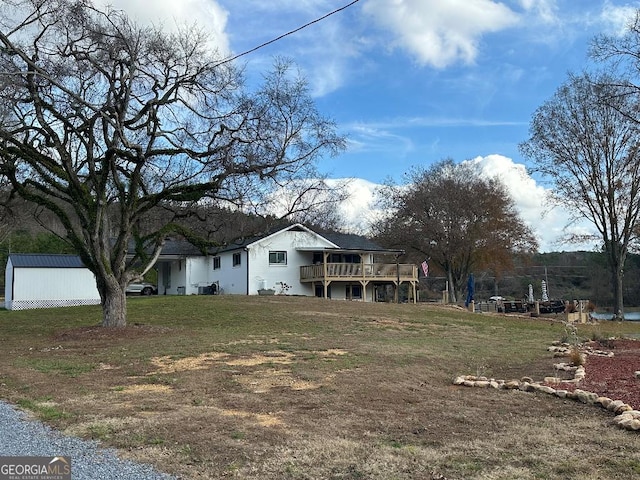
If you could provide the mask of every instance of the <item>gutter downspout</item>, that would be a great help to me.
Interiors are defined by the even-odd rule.
[[[250,265],[249,264],[249,249],[245,246],[244,250],[246,253],[246,293],[247,297],[250,293],[249,288],[249,269]]]
[[[400,281],[399,260],[399,256],[397,253],[395,257],[396,261],[396,281],[397,279],[396,288],[396,293],[395,297],[396,303],[400,303],[399,289],[400,287]]]

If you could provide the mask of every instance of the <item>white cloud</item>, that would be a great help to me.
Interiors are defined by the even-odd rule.
[[[364,7],[364,11],[371,16],[384,28],[391,31],[397,39],[392,45],[401,47],[412,53],[420,64],[443,68],[458,62],[473,63],[478,53],[478,44],[484,34],[498,31],[514,26],[519,20],[518,15],[504,4],[489,0],[449,0],[445,2],[438,0],[369,0]]]
[[[204,30],[209,35],[211,44],[224,56],[228,55],[230,51],[229,43],[225,29],[227,21],[228,12],[213,0],[154,0],[151,9],[149,0],[97,0],[97,5],[103,7],[110,6],[116,9],[123,10],[132,19],[141,24],[161,26],[168,31],[174,31],[179,27],[196,25]]]
[[[482,172],[489,177],[497,177],[505,184],[516,205],[517,210],[522,218],[538,238],[541,252],[580,250],[594,250],[594,244],[567,244],[560,242],[567,233],[586,234],[593,232],[591,225],[585,221],[569,225],[570,214],[560,207],[551,208],[548,202],[548,190],[528,174],[524,165],[515,163],[512,159],[501,155],[494,155],[480,156],[468,161],[478,164]],[[375,205],[375,191],[381,185],[362,179],[357,178],[349,180],[350,197],[340,206],[340,213],[345,225],[353,231],[366,234],[372,222],[381,217],[383,212]],[[343,182],[345,179],[334,179],[327,182]]]
[[[559,22],[558,13],[558,8],[555,0],[521,0],[521,5],[523,9],[529,13],[534,15],[537,20],[543,23],[552,24]]]
[[[393,131],[395,128],[393,123],[383,124],[376,124],[354,123],[342,127],[349,132],[348,141],[348,149],[352,152],[386,152],[392,154],[397,157],[403,157],[408,153],[414,150],[415,146],[410,137],[397,134]]]
[[[359,178],[352,179],[330,179],[325,182],[331,186],[341,184],[348,180],[349,197],[339,206],[340,217],[347,228],[353,232],[366,234],[370,229],[370,224],[381,217],[381,212],[375,204],[375,197],[374,192],[381,185]]]
[[[361,31],[365,27],[355,19],[358,9],[354,6],[307,27],[245,57],[249,62],[248,68],[250,73],[261,72],[271,64],[273,55],[281,55],[293,59],[301,68],[308,79],[312,95],[316,97],[322,97],[343,87],[354,71],[364,68],[365,61],[353,62],[354,58],[362,59],[362,52],[367,46]],[[337,6],[334,0],[284,0],[276,2],[267,2],[263,0],[218,0],[229,12],[229,23],[233,48],[240,52],[265,43],[313,21],[335,10]]]
[[[528,174],[525,165],[514,163],[512,159],[501,155],[494,154],[485,156],[479,156],[469,161],[479,165],[483,173],[490,177],[499,178],[506,186],[516,205],[518,211],[522,218],[538,238],[540,245],[540,251],[545,252],[564,250],[591,250],[595,247],[593,243],[577,244],[568,244],[562,243],[562,238],[568,234],[577,234],[584,235],[593,232],[593,227],[586,220],[568,225],[571,217],[569,212],[558,206],[552,207],[548,200],[549,191]]]
[[[303,66],[309,80],[313,96],[321,97],[339,89],[344,85],[351,69],[350,64],[353,59],[359,56],[359,44],[351,38],[352,33],[336,16],[335,20],[323,22],[310,27],[302,39],[306,40],[296,44],[294,59]]]
[[[542,186],[538,185],[534,179],[528,175],[525,165],[514,163],[512,159],[501,155],[494,154],[483,157],[479,156],[469,161],[480,166],[484,174],[490,177],[497,177],[507,186],[510,193],[515,202],[518,206],[523,217],[536,221],[542,207],[546,203],[547,192]]]
[[[615,35],[621,35],[625,33],[630,23],[634,19],[637,9],[640,8],[640,4],[637,2],[633,5],[621,5],[623,6],[613,5],[610,1],[606,1],[603,6],[600,18],[605,27],[606,31],[610,34]]]

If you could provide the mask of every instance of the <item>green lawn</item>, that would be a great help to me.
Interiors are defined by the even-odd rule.
[[[480,374],[505,380],[529,375],[536,380],[552,374],[554,361],[546,346],[567,334],[559,318],[530,318],[468,313],[460,309],[430,305],[345,302],[296,297],[185,296],[129,298],[129,328],[113,331],[99,328],[100,307],[86,307],[16,312],[0,311],[0,397],[16,404],[67,433],[97,440],[120,449],[126,457],[154,463],[158,468],[187,478],[300,479],[532,479],[618,479],[640,478],[640,436],[611,426],[612,414],[593,407],[540,394],[453,387],[452,380],[458,374]],[[639,335],[640,323],[608,323],[578,326],[578,335],[583,338]]]

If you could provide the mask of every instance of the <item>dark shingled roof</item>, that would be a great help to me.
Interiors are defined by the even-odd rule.
[[[9,257],[14,268],[16,267],[21,268],[85,268],[85,267],[79,256],[74,255],[54,254],[10,254]]]
[[[182,255],[199,256],[203,255],[202,251],[197,247],[185,240],[178,240],[168,239],[165,243],[162,249],[162,255]],[[135,253],[131,245],[128,252],[131,254]]]
[[[348,250],[374,252],[384,252],[388,253],[393,252],[403,252],[400,250],[390,250],[383,247],[363,236],[355,234],[315,232],[322,237],[337,245],[337,249],[342,250]],[[272,234],[284,230],[298,230],[301,228],[297,225],[286,227],[278,227],[263,235],[241,239],[226,246],[211,250],[212,254],[243,248],[250,244],[255,242]]]
[[[387,250],[374,242],[362,236],[354,234],[332,233],[321,233],[319,234],[342,249],[355,250],[378,251],[385,251]]]
[[[389,250],[384,248],[372,241],[362,236],[354,234],[332,233],[326,233],[318,232],[318,234],[336,245],[338,249],[347,250],[367,251],[372,252],[389,252]],[[218,249],[212,249],[210,253],[221,253],[227,251],[240,249],[272,234],[285,230],[301,230],[297,224],[289,227],[279,227],[275,228],[263,235],[240,239],[237,241]]]
[[[280,225],[280,226],[273,227],[262,234],[239,238],[224,246],[211,248],[209,252],[212,254],[216,254],[241,249],[253,243],[269,236],[275,233],[286,230],[291,231],[304,231],[297,223],[293,225],[285,226]]]

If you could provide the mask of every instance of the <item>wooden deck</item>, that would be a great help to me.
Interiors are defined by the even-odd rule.
[[[418,278],[417,266],[410,264],[391,264],[375,263],[371,264],[351,263],[325,263],[327,264],[310,265],[300,267],[300,282],[342,281],[381,282],[398,283],[398,279],[401,282],[417,282]]]

